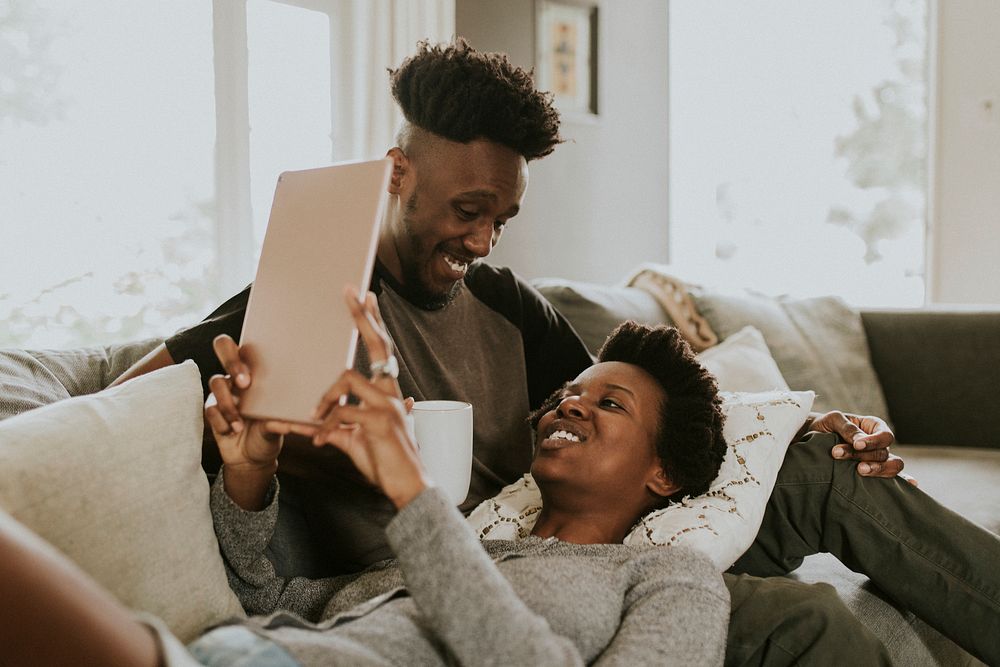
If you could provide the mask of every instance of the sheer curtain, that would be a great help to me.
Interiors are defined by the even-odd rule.
[[[338,6],[338,42],[343,55],[333,72],[333,86],[338,98],[334,103],[335,114],[333,143],[335,160],[379,158],[392,145],[402,117],[391,97],[387,69],[397,67],[404,58],[413,53],[419,40],[428,38],[432,43],[450,40],[455,32],[455,0],[343,0]]]

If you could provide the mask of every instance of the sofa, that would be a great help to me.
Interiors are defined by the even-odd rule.
[[[1000,533],[1000,436],[992,423],[1000,386],[1000,310],[870,310],[857,313],[835,299],[802,300],[778,299],[750,293],[728,293],[684,284],[663,267],[640,267],[620,285],[601,285],[554,279],[535,280],[535,287],[570,321],[593,352],[612,328],[624,319],[677,325],[697,350],[713,349],[750,323],[761,332],[781,372],[791,389],[819,389],[815,410],[837,409],[882,414],[891,423],[900,445],[894,447],[921,488],[948,507],[996,533]],[[60,351],[0,350],[0,420],[56,402],[99,391],[160,341],[151,339],[123,345]],[[861,575],[848,570],[827,554],[810,557],[791,577],[832,584],[847,604],[881,639],[898,665],[975,665],[981,663],[908,612],[897,607]]]
[[[774,298],[745,291],[732,292],[689,285],[671,275],[669,267],[648,265],[637,268],[623,283],[611,286],[557,279],[537,279],[534,286],[569,319],[593,353],[616,324],[629,318],[647,324],[677,325],[696,349],[715,346],[750,323],[761,329],[779,367],[792,389],[814,389],[826,383],[827,398],[818,395],[814,410],[840,409],[885,417],[900,443],[891,449],[905,460],[905,472],[917,480],[920,488],[953,511],[1000,535],[1000,433],[994,423],[1000,392],[1000,308],[950,308],[853,310],[835,298],[809,299]],[[825,582],[833,585],[846,604],[882,641],[897,665],[978,665],[982,663],[886,597],[862,575],[850,571],[827,553],[810,557],[790,577],[808,582]],[[838,372],[838,364],[849,368],[831,386],[829,376]]]

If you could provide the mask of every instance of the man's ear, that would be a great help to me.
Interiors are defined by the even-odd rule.
[[[387,157],[392,158],[393,162],[393,167],[388,190],[390,194],[398,195],[400,193],[403,181],[409,171],[410,166],[408,156],[398,147],[393,147],[387,153]]]
[[[657,466],[656,469],[647,480],[646,486],[649,491],[654,494],[661,497],[666,498],[674,494],[680,490],[680,485],[671,481],[661,466]]]

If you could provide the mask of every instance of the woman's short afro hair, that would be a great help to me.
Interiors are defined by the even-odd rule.
[[[598,353],[598,362],[618,361],[638,366],[646,371],[661,385],[666,395],[662,408],[657,450],[666,474],[681,489],[668,500],[676,501],[687,495],[699,495],[706,492],[717,475],[727,448],[723,435],[724,419],[716,379],[697,360],[691,348],[676,328],[665,326],[652,327],[628,321],[618,326],[609,336]]]
[[[562,141],[559,135],[559,116],[552,104],[552,95],[536,89],[530,72],[514,66],[505,54],[476,52],[462,37],[449,44],[433,45],[421,40],[415,54],[409,57],[396,69],[390,71],[392,93],[408,122],[452,141],[463,143],[482,138],[507,146],[521,155],[528,161],[548,155]]]

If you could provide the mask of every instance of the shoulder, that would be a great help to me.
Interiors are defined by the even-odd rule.
[[[222,304],[199,323],[184,329],[167,338],[165,345],[173,360],[178,363],[187,359],[195,360],[202,372],[204,383],[212,373],[218,372],[219,366],[212,348],[212,340],[219,334],[228,334],[235,340],[239,340],[251,289],[252,283]],[[205,387],[207,393],[207,383]]]
[[[483,262],[477,262],[470,266],[464,280],[465,284],[469,291],[482,300],[488,300],[498,298],[510,298],[519,293],[526,291],[533,291],[529,284],[507,267],[499,267]]]
[[[504,317],[523,330],[525,325],[540,314],[553,310],[551,306],[530,284],[507,267],[498,267],[478,261],[470,267],[465,279],[465,286],[474,297]]]

